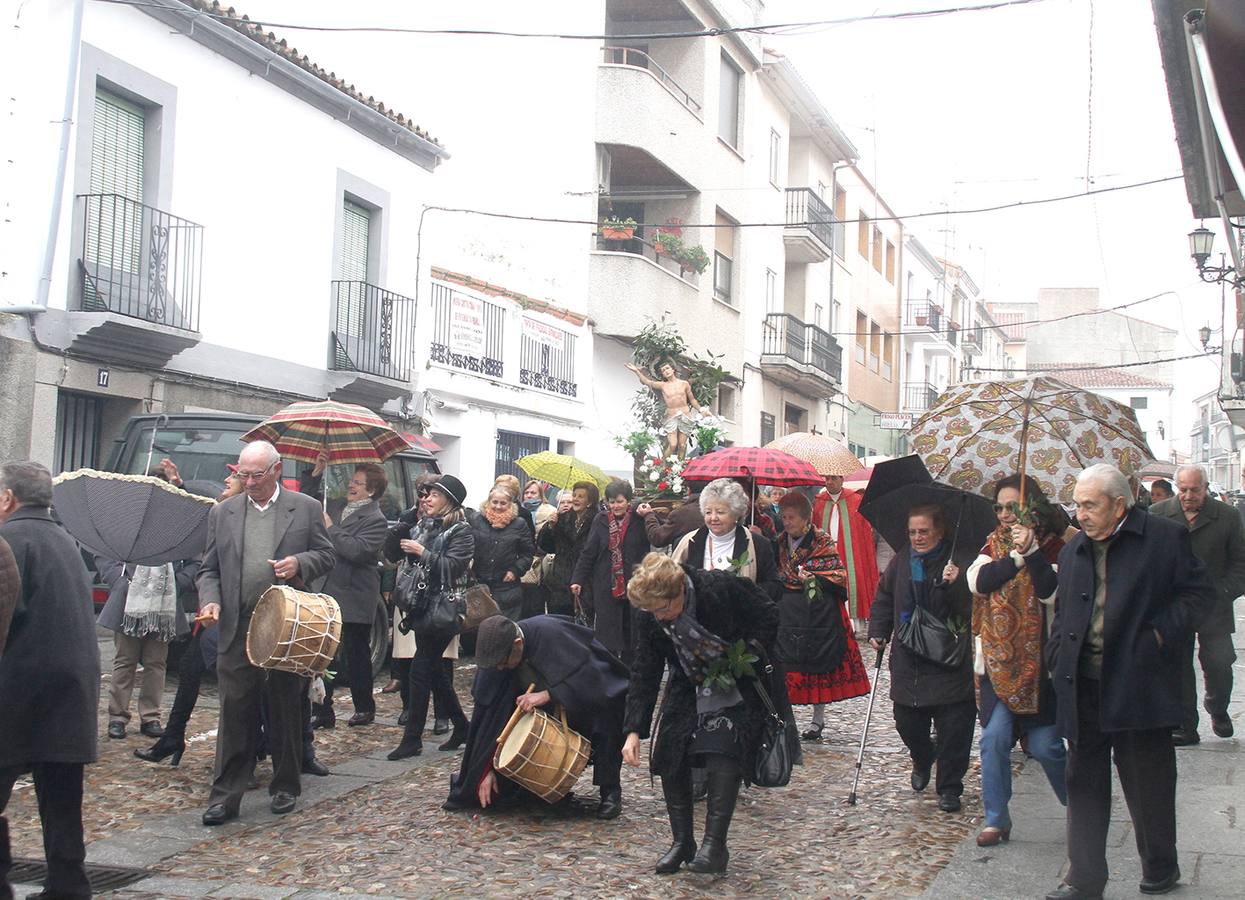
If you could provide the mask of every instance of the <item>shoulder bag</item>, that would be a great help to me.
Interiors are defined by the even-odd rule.
[[[763,682],[763,678],[769,678],[773,670],[771,665],[766,665],[762,674],[752,680],[766,710],[765,720],[762,729],[761,742],[756,752],[751,782],[760,787],[784,787],[789,783],[793,766],[793,759],[790,752],[791,727],[777,711]]]
[[[915,655],[925,660],[947,668],[959,668],[968,657],[970,642],[969,629],[956,633],[948,624],[915,602],[909,621],[900,623],[896,630],[896,636],[899,642]]]

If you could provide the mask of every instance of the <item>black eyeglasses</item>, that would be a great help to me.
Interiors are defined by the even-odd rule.
[[[426,486],[417,488],[417,497],[422,498],[427,497],[431,492],[431,488]]]
[[[1005,508],[1004,504],[996,503],[993,506],[993,511],[997,514],[1002,512]]]

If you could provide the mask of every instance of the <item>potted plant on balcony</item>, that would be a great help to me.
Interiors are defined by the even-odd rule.
[[[660,230],[654,243],[654,249],[657,255],[666,255],[676,260],[683,251],[683,242],[681,237],[671,232]]]
[[[630,217],[623,219],[616,217],[609,217],[602,224],[602,239],[609,241],[623,241],[632,239],[637,225],[635,219]]]
[[[678,253],[674,254],[676,260],[679,264],[682,271],[694,270],[699,274],[704,272],[708,266],[710,261],[709,256],[702,246],[697,245],[690,247],[683,247]]]

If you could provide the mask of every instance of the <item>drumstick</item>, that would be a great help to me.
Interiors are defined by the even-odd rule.
[[[500,747],[504,742],[523,713],[520,707],[517,704],[515,709],[497,740],[497,745]],[[525,694],[529,694],[533,692],[535,688],[535,683],[531,683],[528,688]]]
[[[197,615],[193,621],[198,624],[214,622],[218,621],[218,617],[215,615]]]

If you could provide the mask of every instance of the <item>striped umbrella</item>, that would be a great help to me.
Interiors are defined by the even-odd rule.
[[[864,465],[842,442],[824,435],[805,432],[796,432],[777,439],[764,446],[769,449],[779,450],[811,463],[818,473],[823,476],[846,476],[860,470]]]
[[[265,440],[274,445],[283,458],[314,463],[321,452],[327,452],[329,464],[352,464],[382,461],[410,447],[405,439],[377,415],[360,406],[330,401],[299,401],[286,407],[244,435],[242,441]]]

